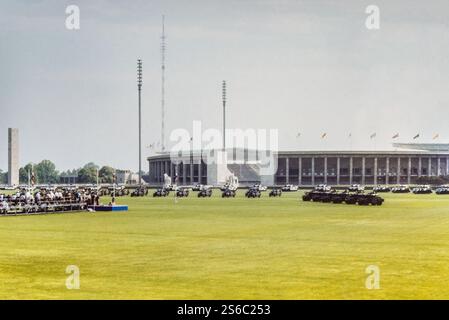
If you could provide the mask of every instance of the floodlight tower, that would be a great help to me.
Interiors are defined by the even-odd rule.
[[[223,113],[223,151],[227,150],[226,149],[226,137],[225,132],[226,134],[226,82],[227,81],[223,80],[222,85],[222,95]]]
[[[140,186],[142,182],[141,169],[141,158],[142,160],[141,151],[141,98],[142,78],[142,60],[138,58],[137,63],[137,74],[138,94],[138,120],[139,140],[139,173],[138,171],[139,179],[139,184]]]
[[[162,19],[162,24],[161,47],[161,147],[162,151],[165,151],[165,58],[166,44],[165,39],[166,41],[165,32],[165,17],[163,14]]]

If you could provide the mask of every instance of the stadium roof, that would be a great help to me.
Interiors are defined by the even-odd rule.
[[[448,152],[449,150],[449,144],[445,143],[393,143],[393,148],[412,150],[416,150],[434,152]]]

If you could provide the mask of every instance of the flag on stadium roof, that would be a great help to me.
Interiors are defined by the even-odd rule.
[[[321,136],[321,139],[324,139],[327,135],[327,133],[323,133]]]
[[[420,137],[420,134],[419,133],[417,134],[413,137],[414,140]]]
[[[432,139],[434,140],[438,138],[439,138],[439,133],[438,133],[434,135]]]
[[[372,139],[376,137],[377,135],[377,133],[373,133],[372,135],[371,133],[370,139]]]
[[[399,133],[397,133],[391,137],[393,138],[391,139],[395,139],[399,137]]]

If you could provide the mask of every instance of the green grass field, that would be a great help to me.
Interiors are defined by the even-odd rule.
[[[120,198],[118,202],[130,205],[130,211],[126,213],[82,213],[11,217],[0,217],[0,299],[416,299],[449,299],[449,196],[425,195],[385,195],[386,201],[382,207],[371,207],[299,202],[300,192],[287,194],[279,198],[246,199],[241,194],[235,199],[222,199],[215,190],[215,197],[206,199],[196,197],[196,193],[175,203],[174,198]],[[365,289],[366,268],[369,264],[380,267],[380,290]],[[67,265],[77,265],[80,269],[80,290],[68,290],[65,285],[67,276],[65,272]]]

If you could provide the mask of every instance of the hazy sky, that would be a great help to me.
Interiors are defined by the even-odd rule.
[[[166,89],[167,137],[174,128],[190,129],[193,120],[201,120],[206,128],[221,128],[221,80],[228,81],[228,126],[235,128],[279,128],[281,149],[350,149],[348,134],[352,133],[352,149],[387,149],[391,143],[391,136],[397,132],[401,134],[399,141],[409,141],[419,131],[423,137],[420,142],[429,141],[436,132],[440,134],[440,141],[448,141],[449,89],[449,1],[271,1],[122,1],[0,0],[0,151],[0,168],[7,169],[7,127],[20,127],[21,165],[46,159],[53,160],[60,170],[78,167],[90,161],[125,168],[137,169],[137,114],[136,59],[140,56],[144,62],[143,107],[143,134],[144,156],[154,152],[144,147],[160,139],[160,47],[161,15],[166,14],[167,50]],[[65,8],[72,3],[81,9],[81,30],[67,31]],[[380,9],[380,30],[367,30],[365,7],[375,3]],[[377,132],[377,139],[369,140],[372,132]],[[327,139],[319,139],[323,132],[329,133]]]

